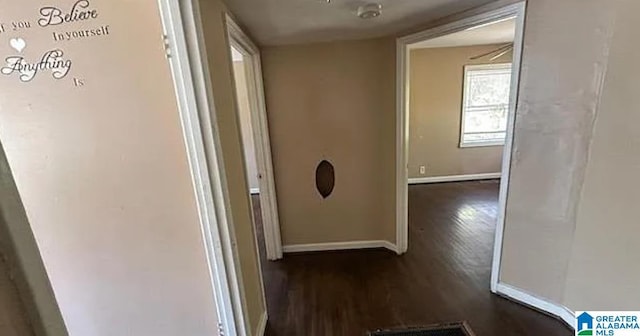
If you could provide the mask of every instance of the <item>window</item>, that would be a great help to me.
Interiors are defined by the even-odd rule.
[[[510,92],[511,74],[512,69],[511,64],[489,64],[487,65],[473,65],[465,66],[464,73],[464,87],[460,147],[495,146],[505,144]]]

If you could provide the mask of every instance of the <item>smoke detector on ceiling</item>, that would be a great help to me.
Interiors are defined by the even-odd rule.
[[[363,19],[368,19],[375,18],[381,15],[382,11],[382,5],[377,3],[368,3],[370,4],[366,4],[359,7],[357,13],[358,17],[362,18]]]

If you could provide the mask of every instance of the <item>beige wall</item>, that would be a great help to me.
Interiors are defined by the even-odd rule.
[[[238,106],[239,119],[241,131],[248,184],[249,188],[253,190],[259,189],[258,170],[256,160],[255,146],[251,121],[251,112],[245,68],[247,62],[243,61],[234,61],[233,66],[234,76]]]
[[[51,37],[52,28],[35,27],[19,33],[28,43],[23,55],[30,60],[38,60],[47,49],[59,47],[73,62],[70,76],[61,80],[54,80],[49,72],[42,72],[30,83],[20,83],[15,76],[0,76],[0,137],[69,334],[86,336],[139,335],[216,335],[217,323],[211,284],[172,82],[161,38],[162,32],[156,0],[139,1],[92,1],[91,6],[99,9],[99,18],[94,21],[72,23],[54,28],[65,31],[109,24],[111,34],[105,37],[55,43]],[[27,4],[1,1],[2,20],[33,19],[40,6],[51,5],[52,1],[32,1]],[[0,35],[0,55],[11,55],[17,53],[9,48],[8,39],[18,34]],[[85,86],[74,88],[73,77],[84,80]],[[57,1],[52,4],[67,6],[67,2]]]
[[[588,157],[589,145],[606,67],[616,1],[582,0],[531,0],[528,5],[524,50],[511,172],[503,247],[501,281],[556,303],[563,302],[576,225],[576,218]],[[601,246],[593,246],[594,252],[601,253]],[[599,295],[607,296],[603,290]]]
[[[638,300],[636,295],[638,274],[627,262],[634,255],[631,238],[636,221],[632,210],[638,196],[631,172],[637,170],[634,149],[636,116],[630,113],[635,105],[632,87],[634,51],[627,55],[633,27],[617,37],[611,59],[611,72],[604,91],[601,111],[606,114],[598,119],[588,172],[589,147],[607,66],[616,5],[623,2],[632,7],[632,1],[566,0],[529,0],[528,7],[508,200],[500,281],[547,300],[576,309],[631,309]],[[383,56],[393,59],[394,43],[366,50],[364,46],[375,41],[362,41],[265,48],[265,79],[284,238],[286,243],[337,241],[352,237],[344,226],[332,226],[328,221],[348,223],[351,208],[373,213],[379,210],[369,204],[361,206],[362,194],[369,193],[394,194],[394,185],[376,185],[395,178],[393,168],[378,173],[377,168],[395,160],[395,149],[382,146],[369,158],[359,158],[366,145],[373,142],[369,126],[380,125],[381,134],[390,134],[395,126],[393,106],[360,120],[354,104],[370,101],[386,106],[379,97],[393,94],[393,88],[376,91],[380,83],[394,82],[392,75],[384,76],[378,63]],[[315,200],[312,178],[314,165],[321,157],[340,156],[353,157],[351,165],[358,168],[343,175],[367,185],[349,182],[349,197],[341,198],[339,204],[350,204],[349,209]],[[337,160],[337,192],[341,186],[342,161]],[[612,222],[621,232],[604,230],[599,223]],[[621,276],[594,275],[600,267]],[[429,27],[461,18],[457,15],[424,26]],[[621,27],[631,27],[633,20],[626,15]],[[357,146],[350,146],[353,138],[368,139]],[[396,225],[392,220],[375,226],[382,228]],[[619,12],[633,15],[637,10],[623,8]],[[591,290],[590,297],[579,296],[580,290]],[[603,289],[617,286],[610,297]],[[493,8],[515,1],[498,1]],[[371,65],[366,77],[363,64]],[[601,239],[608,244],[604,247],[597,244]],[[365,177],[376,176],[375,183]]]
[[[553,302],[590,306],[595,302],[610,307],[627,307],[627,303],[637,302],[636,297],[620,298],[621,294],[636,289],[633,283],[624,282],[613,297],[616,302],[612,303],[600,296],[578,300],[576,291],[566,289],[574,284],[579,288],[597,288],[603,279],[583,280],[586,272],[598,267],[593,261],[606,256],[620,257],[625,251],[591,248],[588,261],[582,257],[586,248],[602,230],[594,228],[595,220],[580,220],[576,231],[576,219],[590,214],[591,205],[597,201],[591,190],[597,190],[598,162],[589,167],[584,200],[578,217],[578,206],[586,169],[592,130],[607,62],[613,10],[616,3],[593,0],[530,0],[528,7],[521,81],[507,213],[501,281]],[[284,244],[341,241],[359,239],[377,239],[379,232],[394,233],[393,197],[395,172],[391,163],[395,162],[394,63],[394,44],[391,39],[264,48],[264,71]],[[337,185],[333,199],[321,202],[313,186],[313,171],[318,161],[325,158],[335,161]],[[597,128],[593,151],[594,158],[605,157],[597,148],[607,139],[607,119],[601,119],[604,125]],[[230,127],[229,146],[238,149],[225,156],[235,156],[234,162],[241,162],[237,127]],[[235,123],[226,112],[221,124],[226,128]],[[625,203],[636,196],[631,190],[623,189]],[[574,234],[587,238],[573,248]],[[224,60],[226,48],[221,48],[216,58]],[[618,263],[606,268],[625,272]],[[636,273],[622,273],[633,281]],[[461,16],[455,16],[437,21],[443,23]],[[234,104],[225,99],[222,104],[228,107]],[[376,219],[367,225],[362,223],[371,217]],[[498,1],[495,6],[515,1]],[[610,107],[603,100],[603,112]],[[222,76],[228,75],[224,62]],[[234,202],[242,207],[245,201]]]
[[[621,283],[611,302],[604,295],[580,299],[571,287],[595,289],[605,281],[598,277],[585,280],[585,274],[598,266],[594,262],[605,256],[624,257],[624,250],[591,248],[585,259],[584,251],[603,231],[595,227],[593,219],[584,219],[597,201],[593,191],[605,186],[597,185],[600,157],[610,160],[598,149],[607,139],[609,120],[604,118],[596,129],[593,153],[595,162],[586,169],[592,132],[607,62],[614,7],[618,3],[593,0],[529,0],[521,80],[505,233],[501,281],[556,303],[591,306],[596,303],[611,307],[627,307],[627,303],[637,302],[636,297],[621,298],[622,294],[636,289],[632,282]],[[395,161],[394,59],[394,44],[392,38],[375,40],[264,48],[265,79],[283,234],[285,244],[339,241],[379,237],[377,233],[394,234],[393,198],[395,173],[391,163]],[[313,187],[313,171],[318,161],[325,158],[335,161],[337,178],[336,194],[326,202],[320,201]],[[225,157],[235,156],[234,162],[241,162],[240,138],[235,127],[229,127],[228,146],[238,149]],[[602,111],[618,107],[605,101],[617,84],[607,84]],[[223,62],[222,77],[228,76],[225,48],[220,48],[216,57]],[[236,123],[226,112],[221,123],[225,128]],[[632,190],[623,189],[624,204],[636,196]],[[584,203],[578,209],[585,173],[587,173]],[[606,269],[627,272],[620,264],[615,263]],[[454,16],[429,24],[425,28],[461,17]],[[376,220],[367,225],[361,225],[368,215]],[[622,273],[634,282],[636,273]],[[229,108],[233,103],[223,98],[222,105]],[[495,7],[515,1],[497,1]],[[233,202],[235,206],[244,206],[245,200]],[[218,45],[225,45],[218,33]],[[574,237],[582,241],[574,245]],[[616,236],[606,236],[608,242]]]
[[[528,0],[524,50],[511,172],[500,281],[547,300],[574,309],[633,310],[639,300],[637,267],[632,267],[637,244],[631,241],[637,226],[633,208],[638,201],[637,188],[631,173],[637,171],[638,163],[634,154],[637,118],[632,112],[638,103],[634,95],[638,50],[632,42],[638,3],[630,0],[603,1],[593,0]],[[429,23],[408,33],[440,25],[480,12],[476,9]],[[513,0],[499,0],[484,8],[495,8],[517,2]],[[612,40],[616,10],[618,14],[615,39]]]
[[[638,265],[640,228],[637,209],[640,199],[640,179],[637,175],[640,170],[640,156],[638,151],[640,147],[640,105],[638,77],[640,73],[640,47],[637,42],[637,14],[640,10],[640,2],[624,0],[618,10],[614,37],[612,42],[604,87],[595,125],[594,135],[591,146],[584,187],[578,213],[564,302],[568,307],[578,310],[637,310],[640,299],[640,269]]]
[[[28,220],[3,148],[0,142],[0,249],[4,254],[5,260],[11,272],[35,335],[64,336],[68,334],[38,247]]]
[[[633,238],[638,229],[634,207],[640,198],[634,173],[638,170],[637,149],[637,114],[631,113],[639,105],[636,95],[639,50],[633,42],[637,24],[634,16],[640,3],[628,0],[604,1],[592,0],[529,0],[528,4],[520,88],[508,200],[500,281],[557,304],[564,305],[571,309],[632,310],[637,306],[639,273],[634,265],[638,247]],[[424,26],[429,27],[459,19],[460,14]],[[496,7],[515,1],[496,1]]]
[[[15,255],[15,250],[11,241],[4,215],[0,206],[0,335],[7,336],[28,336],[35,335],[29,316],[27,305],[24,296],[25,292],[20,292],[18,288],[18,282],[25,282],[24,277],[21,276],[17,261]]]
[[[9,266],[5,261],[5,255],[0,251],[0,333],[4,336],[30,336],[34,334],[28,319],[26,309],[21,300],[19,293],[15,284],[12,280]]]
[[[395,241],[395,41],[391,38],[263,48],[263,71],[281,228],[284,245],[371,240]],[[320,161],[327,159],[335,166],[335,189],[329,198],[323,199],[315,188],[315,170]]]
[[[464,73],[464,66],[473,64],[510,63],[512,59],[511,53],[505,55],[492,62],[487,59],[469,60],[474,56],[495,50],[501,45],[481,45],[479,46],[415,49],[410,52],[410,102],[409,163],[408,170],[410,178],[489,173],[501,173],[503,146],[459,148],[461,125]],[[426,174],[420,174],[420,166],[426,166]]]
[[[228,208],[235,235],[240,262],[241,288],[247,309],[246,314],[248,318],[248,327],[250,335],[256,335],[260,320],[266,312],[266,305],[262,286],[254,227],[252,221],[250,201],[246,176],[239,120],[237,111],[230,47],[224,20],[227,10],[224,4],[218,0],[201,0],[199,4],[202,15],[202,25],[208,66],[211,72],[211,81],[215,106],[215,113],[212,117],[218,123],[210,128],[220,138],[222,150],[223,168],[223,179],[229,193]]]

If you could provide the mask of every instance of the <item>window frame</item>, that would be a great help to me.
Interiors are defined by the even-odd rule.
[[[471,143],[464,143],[465,128],[466,104],[468,94],[469,80],[468,72],[476,70],[500,70],[509,69],[512,74],[513,68],[513,63],[491,63],[489,64],[478,64],[464,65],[462,94],[461,109],[461,122],[459,138],[459,148],[487,147],[504,146],[506,142],[506,137],[507,130],[504,131],[505,135],[505,139],[498,141],[487,141]],[[508,100],[507,104],[507,110],[510,105]],[[485,132],[488,133],[499,133],[497,132]]]

